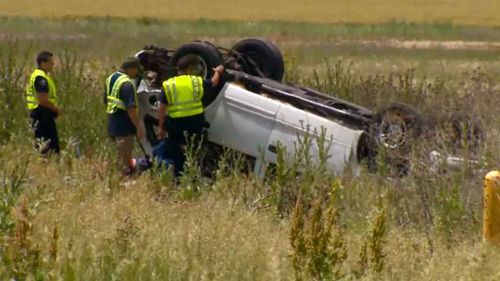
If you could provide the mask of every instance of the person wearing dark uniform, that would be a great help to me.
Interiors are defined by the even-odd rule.
[[[106,80],[106,85],[104,101],[107,106],[108,120],[108,131],[109,135],[116,145],[121,169],[124,175],[129,175],[133,173],[135,164],[132,157],[132,153],[134,144],[134,135],[140,141],[144,135],[144,131],[139,121],[138,114],[138,106],[136,88],[134,81],[139,72],[140,64],[136,58],[132,57],[127,59],[122,65],[121,70],[113,73]]]
[[[167,135],[170,146],[172,157],[174,164],[174,171],[176,179],[182,175],[186,158],[184,152],[187,141],[192,139],[193,135],[196,142],[200,140],[203,132],[203,128],[207,126],[204,115],[204,110],[202,101],[204,94],[208,88],[214,88],[219,84],[221,75],[225,68],[221,65],[213,69],[214,74],[211,80],[203,80],[202,77],[191,75],[192,71],[198,60],[196,56],[188,55],[179,60],[177,66],[178,76],[169,79],[163,82],[162,87],[162,91],[159,98],[160,104],[158,111],[159,115],[159,138],[164,139],[167,133]],[[165,115],[168,114],[167,120],[165,123]]]
[[[38,54],[37,59],[37,64],[38,68],[31,74],[27,88],[26,95],[27,106],[30,114],[31,126],[34,131],[36,142],[36,147],[42,154],[59,153],[60,150],[58,134],[55,119],[61,114],[58,105],[56,86],[49,73],[53,71],[54,65],[54,57],[52,53],[47,51],[43,51]]]

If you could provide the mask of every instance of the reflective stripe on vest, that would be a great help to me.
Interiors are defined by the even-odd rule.
[[[119,94],[120,88],[125,82],[129,82],[133,85],[134,89],[134,96],[137,106],[137,95],[134,83],[126,74],[119,72],[115,72],[106,79],[107,106],[107,113],[110,114],[115,113],[118,109],[127,110],[126,106],[124,101],[120,99]]]
[[[33,110],[37,108],[39,104],[37,96],[37,92],[35,88],[35,81],[37,77],[42,77],[46,79],[48,84],[48,96],[50,102],[57,106],[58,102],[56,88],[55,84],[53,80],[47,73],[40,69],[36,69],[31,75],[29,81],[26,92],[26,98],[27,106],[29,110]]]
[[[179,118],[192,116],[203,113],[204,109],[203,110],[202,98],[204,93],[203,86],[203,82],[202,78],[197,76],[184,75],[171,78],[163,83],[163,87],[168,103],[168,115],[172,118]]]

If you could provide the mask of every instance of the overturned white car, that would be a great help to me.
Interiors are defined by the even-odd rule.
[[[146,77],[139,81],[138,92],[140,108],[140,117],[146,129],[146,138],[142,143],[149,152],[158,142],[156,135],[158,121],[157,108],[161,82],[174,75],[176,62],[185,55],[195,55],[200,59],[196,68],[199,75],[206,78],[212,75],[212,68],[220,64],[224,65],[226,69],[223,85],[212,92],[206,93],[204,99],[206,120],[211,125],[207,130],[208,149],[219,148],[228,148],[246,155],[252,164],[255,173],[261,174],[268,163],[276,163],[278,147],[282,147],[285,152],[285,158],[291,160],[297,146],[297,141],[306,136],[323,138],[323,143],[313,142],[309,152],[313,160],[325,159],[334,173],[341,173],[349,163],[356,165],[364,160],[373,170],[378,148],[383,147],[388,153],[388,163],[401,175],[407,174],[410,164],[408,159],[403,156],[409,152],[411,140],[420,135],[426,124],[418,111],[404,104],[391,104],[377,114],[367,109],[308,88],[288,85],[281,82],[284,74],[284,65],[282,56],[278,48],[272,43],[257,39],[246,39],[239,42],[231,49],[218,48],[206,42],[192,42],[172,51],[152,46],[146,47],[136,55],[146,71]],[[473,128],[466,134],[475,140],[481,138],[481,131]]]

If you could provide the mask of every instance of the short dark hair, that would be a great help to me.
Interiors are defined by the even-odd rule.
[[[198,63],[198,58],[197,56],[193,54],[190,54],[180,58],[176,66],[178,71],[186,72],[188,69]]]
[[[125,59],[121,66],[123,70],[131,68],[135,68],[139,69],[141,66],[139,59],[135,57],[129,57]]]
[[[48,51],[41,51],[37,56],[37,60],[36,58],[37,64],[37,66],[40,67],[43,62],[47,62],[52,56],[53,58],[53,53],[52,53]]]

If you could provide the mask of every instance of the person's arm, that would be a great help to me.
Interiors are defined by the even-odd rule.
[[[158,136],[160,139],[164,139],[166,135],[164,126],[164,122],[167,110],[167,102],[166,95],[163,89],[162,88],[159,98],[160,103],[158,109],[158,113],[159,127]]]
[[[159,129],[158,136],[160,139],[164,139],[166,136],[164,125],[164,122],[166,113],[166,109],[167,105],[163,103],[160,103],[158,110]]]
[[[144,131],[142,126],[140,122],[139,123],[139,119],[137,111],[137,107],[128,107],[127,110],[128,115],[132,122],[136,128],[136,136],[138,140],[141,140],[142,139],[144,135]]]
[[[139,141],[144,137],[144,130],[139,120],[137,109],[137,106],[135,98],[135,89],[131,83],[126,83],[122,85],[120,91],[120,95],[125,104],[127,111],[129,117],[136,129],[136,137]]]
[[[107,107],[107,97],[108,93],[107,92],[107,88],[105,84],[103,94],[103,102]]]
[[[42,106],[47,108],[52,111],[58,116],[60,115],[60,111],[58,107],[51,102],[49,100],[49,94],[47,93],[38,92],[37,94],[38,104]]]
[[[221,74],[222,74],[224,70],[224,66],[220,65],[213,69],[214,70],[214,74],[211,79],[212,87],[216,87],[220,82]]]
[[[60,113],[59,108],[49,100],[49,93],[48,95],[49,90],[48,81],[43,77],[40,76],[36,77],[34,85],[37,97],[38,103],[40,105],[54,112],[57,117]]]

